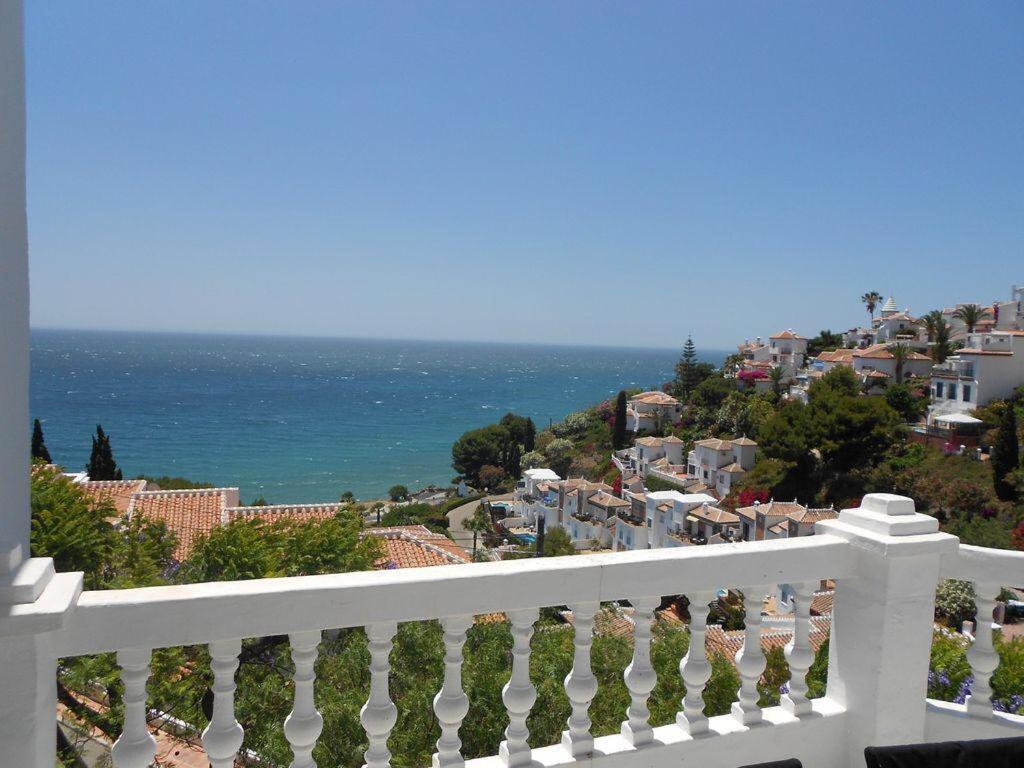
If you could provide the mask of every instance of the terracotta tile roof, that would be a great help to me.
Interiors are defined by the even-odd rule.
[[[772,339],[802,340],[806,340],[806,337],[799,336],[791,329],[787,329],[769,337]]]
[[[145,490],[147,485],[147,480],[84,481],[77,485],[90,496],[94,502],[111,502],[116,510],[119,517],[127,512],[132,495]]]
[[[766,503],[736,509],[736,514],[741,516],[750,520],[754,520],[759,511],[769,519],[775,517],[777,518],[788,517],[792,515],[807,511],[805,507],[796,502],[778,502],[773,500]]]
[[[732,442],[727,440],[715,439],[703,439],[695,442],[695,446],[710,448],[717,451],[731,450],[732,446]]]
[[[736,514],[720,508],[711,506],[705,503],[689,511],[688,515],[711,522],[721,524],[732,524],[737,523],[739,519]]]
[[[138,492],[131,497],[127,511],[129,516],[141,515],[151,520],[161,520],[178,536],[178,543],[173,557],[180,562],[186,559],[196,539],[223,523],[229,493],[233,492],[237,502],[237,489],[212,489]]]
[[[630,402],[637,402],[649,404],[664,405],[670,405],[674,406],[680,404],[677,399],[663,392],[657,391],[647,391],[630,398]]]
[[[830,590],[822,592],[816,592],[813,597],[810,609],[812,616],[831,616],[833,607],[834,595],[834,591]]]
[[[862,350],[853,350],[853,357],[868,359],[893,359],[893,353],[888,349],[889,345],[884,343],[872,345]],[[931,360],[927,356],[909,349],[907,359],[910,360]]]
[[[230,507],[225,510],[227,522],[237,519],[259,519],[265,522],[274,522],[284,519],[307,520],[315,519],[320,520],[334,518],[342,506],[338,503],[318,504],[275,505]]]
[[[789,514],[788,518],[798,523],[814,523],[823,520],[837,519],[839,511],[831,508],[823,509],[807,509]]]
[[[864,376],[868,378],[876,378],[883,379],[890,378],[889,374],[882,371],[872,370],[863,373]]]
[[[594,634],[600,636],[623,637],[632,638],[635,626],[633,618],[634,609],[625,607],[605,606],[594,615]],[[560,613],[568,625],[575,625],[575,616],[573,611],[569,610]]]
[[[753,440],[745,436],[735,439],[731,441],[734,446],[757,446],[757,443]]]
[[[650,447],[658,447],[662,445],[663,439],[659,437],[644,437],[636,440],[634,444]]]
[[[708,654],[721,653],[735,665],[735,656],[743,647],[744,630],[724,631],[720,625],[707,625],[706,648]],[[784,648],[792,639],[792,630],[766,626],[762,628],[760,639],[762,650],[766,653],[773,648]],[[830,618],[812,618],[811,623],[810,642],[812,649],[816,652],[828,637],[830,626]]]
[[[619,507],[630,506],[630,503],[624,499],[619,498],[601,490],[589,498],[589,503],[604,507]]]
[[[851,363],[855,350],[849,349],[839,349],[832,351],[822,352],[816,357],[819,361],[839,363]]]
[[[734,462],[718,470],[721,471],[731,473],[745,473],[746,471],[739,463]]]
[[[383,539],[385,553],[375,564],[376,569],[384,569],[423,567],[467,563],[471,561],[469,554],[455,542],[443,535],[433,532],[421,525],[365,529],[363,535],[377,536]]]

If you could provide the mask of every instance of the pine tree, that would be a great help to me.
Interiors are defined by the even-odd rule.
[[[46,446],[40,420],[37,417],[34,421],[33,432],[31,442],[31,455],[33,459],[40,459],[48,464],[52,463],[51,456]]]
[[[535,425],[531,418],[527,418],[525,429],[523,449],[526,453],[533,451],[535,449],[536,429]]]
[[[689,335],[680,359],[676,366],[676,388],[680,398],[684,401],[688,400],[690,395],[696,387],[698,383],[697,358],[696,350],[691,336]]]
[[[998,498],[1004,501],[1016,501],[1016,489],[1008,477],[1019,465],[1019,444],[1014,404],[1010,402],[1005,405],[996,437],[992,449],[991,463],[993,474],[994,489]]]
[[[113,457],[109,437],[105,433],[101,425],[97,425],[96,434],[92,439],[92,447],[89,462],[86,468],[89,477],[93,480],[122,480],[122,474]]]
[[[613,428],[612,442],[614,450],[620,450],[625,447],[626,442],[627,402],[626,392],[620,391],[616,399]]]

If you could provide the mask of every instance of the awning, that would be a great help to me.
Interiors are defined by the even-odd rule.
[[[933,420],[936,422],[941,422],[951,424],[983,424],[982,420],[962,413],[954,413],[935,416]]]

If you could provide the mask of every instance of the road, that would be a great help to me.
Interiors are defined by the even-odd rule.
[[[449,522],[449,531],[454,541],[468,551],[472,552],[473,542],[473,533],[466,530],[463,526],[464,521],[473,516],[483,500],[477,500],[452,509],[447,515]],[[505,494],[486,497],[487,501],[511,501],[513,494]]]

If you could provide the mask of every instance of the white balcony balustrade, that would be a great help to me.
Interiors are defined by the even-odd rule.
[[[502,695],[510,721],[494,757],[469,760],[475,766],[567,765],[584,761],[610,766],[633,764],[640,750],[645,764],[726,766],[796,756],[808,766],[859,766],[863,746],[1024,733],[1024,718],[993,711],[988,680],[999,662],[991,643],[991,609],[1000,584],[1024,584],[1024,554],[962,546],[904,498],[878,495],[818,527],[817,536],[773,541],[365,573],[80,593],[57,577],[35,602],[14,607],[0,621],[4,663],[0,676],[10,710],[25,702],[20,718],[47,720],[51,746],[40,745],[21,766],[41,768],[53,765],[54,700],[41,707],[19,690],[25,679],[18,653],[34,647],[35,664],[51,675],[57,658],[116,651],[125,686],[125,731],[112,749],[116,767],[143,768],[153,757],[155,745],[146,727],[145,687],[151,649],[206,644],[212,657],[214,709],[201,741],[213,766],[232,766],[244,737],[234,713],[235,677],[242,638],[288,635],[295,664],[294,706],[283,727],[297,766],[313,766],[312,751],[323,725],[314,705],[314,665],[322,629],[365,627],[369,643],[370,690],[361,715],[367,768],[388,768],[392,757],[387,744],[398,713],[389,691],[391,643],[399,623],[440,618],[444,644],[444,678],[433,704],[441,732],[433,764],[439,768],[465,765],[458,730],[474,727],[464,720],[471,704],[462,686],[462,647],[474,615],[504,612],[512,623],[511,675]],[[963,705],[925,701],[936,583],[941,577],[971,580],[979,591],[976,639],[969,656],[975,680],[971,698]],[[571,708],[561,743],[531,747],[528,718],[537,698],[529,673],[531,639],[540,607],[570,605],[575,616],[573,665],[564,683]],[[631,697],[618,734],[593,736],[588,710],[598,688],[589,657],[594,616],[601,602],[624,600],[636,607],[633,659],[622,676]],[[741,682],[731,715],[705,717],[702,693],[712,671],[703,646],[708,607],[719,589],[739,585],[747,618],[743,649],[736,662]],[[650,661],[651,626],[660,595],[689,595],[691,643],[678,671],[687,689],[674,724],[651,727],[647,702],[657,680]],[[794,677],[779,707],[759,708],[757,684],[765,665],[759,630],[763,595],[779,582],[789,584],[795,594],[794,636],[786,652]],[[803,678],[812,661],[809,605],[821,578],[836,579],[828,689],[824,698],[808,700]],[[0,722],[0,746],[5,750],[22,736],[15,720]],[[45,642],[26,646],[26,637]]]

